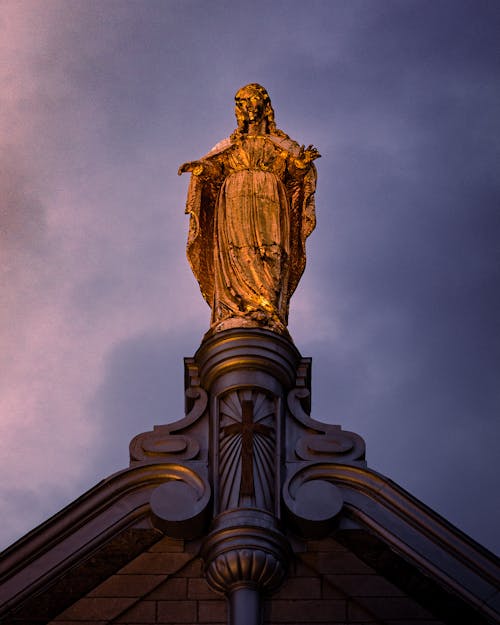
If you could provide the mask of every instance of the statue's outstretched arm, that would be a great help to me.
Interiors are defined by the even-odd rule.
[[[191,172],[195,173],[199,168],[199,172],[200,174],[203,169],[203,164],[199,161],[190,161],[192,162],[187,162],[181,165],[178,170],[178,175],[182,175],[182,173]]]
[[[211,159],[206,158],[196,161],[186,162],[178,168],[178,175],[187,172],[192,172],[193,175],[198,176],[203,175],[203,178],[207,179],[211,179],[214,181],[219,180],[223,173],[221,164],[218,159],[211,158]]]

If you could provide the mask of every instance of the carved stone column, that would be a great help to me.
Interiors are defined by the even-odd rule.
[[[300,355],[291,341],[270,331],[251,329],[238,329],[216,334],[202,344],[195,356],[201,387],[208,393],[211,430],[210,460],[214,502],[214,517],[228,510],[253,508],[266,511],[278,519],[281,515],[280,490],[283,478],[282,467],[287,393],[294,387]]]
[[[271,593],[283,582],[289,562],[290,552],[287,540],[280,529],[281,507],[281,487],[284,478],[283,465],[284,426],[287,393],[294,384],[300,355],[289,339],[265,330],[239,329],[214,335],[202,344],[195,357],[199,370],[201,384],[210,397],[211,445],[211,472],[214,498],[213,503],[214,519],[203,550],[207,580],[216,591],[223,592],[229,599],[230,623],[256,625],[262,622],[261,595]]]

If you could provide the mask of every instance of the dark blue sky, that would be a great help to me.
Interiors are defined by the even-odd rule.
[[[3,1],[0,16],[0,167],[2,286],[0,392],[3,544],[9,543],[111,472],[128,465],[128,441],[137,433],[183,416],[183,356],[192,355],[208,327],[209,313],[185,259],[187,177],[176,177],[178,164],[198,157],[234,129],[233,93],[251,81],[263,84],[271,95],[278,126],[300,143],[316,145],[324,157],[318,161],[317,228],[308,241],[308,267],[291,305],[290,331],[302,355],[313,357],[313,416],[359,433],[366,439],[369,467],[385,474],[489,548],[500,551],[500,516],[498,454],[500,403],[500,181],[500,82],[500,6],[497,1],[371,0],[287,2],[115,1]]]

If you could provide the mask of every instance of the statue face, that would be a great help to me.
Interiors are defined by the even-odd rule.
[[[263,119],[265,107],[265,102],[262,96],[258,93],[252,90],[253,91],[240,90],[235,97],[236,107],[235,111],[238,122],[254,123],[259,122]]]

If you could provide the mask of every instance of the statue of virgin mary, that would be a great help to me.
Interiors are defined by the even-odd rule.
[[[316,183],[316,170],[312,161],[320,156],[314,146],[301,147],[275,126],[274,113],[268,93],[262,86],[252,83],[240,89],[235,95],[237,128],[230,137],[220,142],[201,159],[183,164],[179,169],[179,174],[190,171],[192,175],[187,199],[186,212],[191,216],[187,247],[187,256],[202,293],[212,311],[210,333],[238,327],[259,327],[283,334],[287,333],[289,301],[305,268],[305,240],[315,227],[314,195]]]

